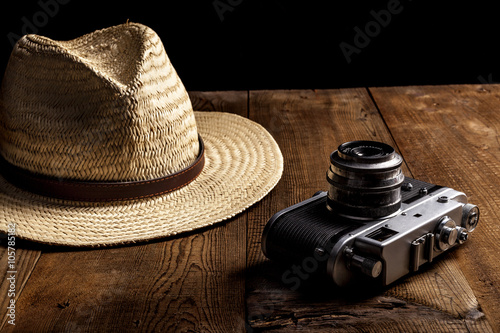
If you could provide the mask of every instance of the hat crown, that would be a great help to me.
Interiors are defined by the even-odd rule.
[[[70,41],[56,41],[36,35],[28,35],[21,38],[14,48],[5,73],[0,98],[0,152],[5,159],[12,164],[35,173],[53,177],[90,181],[133,181],[159,178],[178,171],[190,165],[196,158],[199,152],[197,129],[190,99],[167,55],[159,37],[153,30],[141,24],[128,23],[97,31]]]

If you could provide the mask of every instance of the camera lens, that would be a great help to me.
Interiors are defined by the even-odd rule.
[[[352,217],[369,218],[375,219],[389,215],[399,210],[401,206],[401,185],[405,177],[401,170],[402,158],[391,146],[384,143],[371,141],[353,141],[342,144],[330,155],[331,164],[327,174],[327,179],[330,184],[328,194],[327,205],[329,209],[337,213]]]
[[[368,163],[382,162],[390,160],[394,157],[395,151],[391,146],[384,143],[371,141],[352,141],[340,145],[337,151],[341,158],[345,160],[349,160]]]
[[[351,152],[354,156],[361,157],[376,157],[383,156],[384,153],[383,150],[377,147],[356,147],[351,150]]]

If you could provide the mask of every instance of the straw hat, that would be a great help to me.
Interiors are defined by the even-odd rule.
[[[262,126],[245,118],[232,114],[216,112],[194,112],[187,93],[166,54],[160,39],[154,31],[142,24],[128,23],[97,31],[70,41],[55,41],[35,34],[22,37],[14,48],[3,79],[0,100],[0,231],[7,233],[13,223],[17,237],[44,243],[74,246],[98,246],[128,243],[169,236],[210,225],[232,217],[264,197],[279,181],[283,168],[283,158],[276,142]]]

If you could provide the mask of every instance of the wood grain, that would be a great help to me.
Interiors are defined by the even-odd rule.
[[[264,257],[260,249],[260,237],[265,224],[274,213],[291,205],[311,197],[318,190],[327,190],[326,171],[329,166],[329,154],[344,142],[354,140],[375,140],[394,145],[391,137],[365,89],[344,89],[340,90],[298,90],[250,91],[249,117],[266,127],[277,141],[285,158],[283,177],[275,189],[263,204],[250,211],[248,233],[248,265],[260,262]]]
[[[453,253],[460,267],[476,296],[480,305],[496,332],[500,332],[500,261],[498,260],[500,231],[498,227],[500,200],[500,113],[498,109],[500,98],[500,85],[459,85],[453,86],[403,87],[370,89],[387,123],[413,174],[420,179],[448,186],[466,193],[470,201],[480,207],[481,217],[479,226],[471,235],[470,240],[460,250]]]
[[[66,248],[48,247],[44,249],[17,303],[16,326],[5,325],[3,331],[36,332],[127,332],[131,331],[186,332],[239,332],[245,329],[244,278],[246,251],[246,214],[241,214],[230,221],[170,239],[134,246],[84,251],[72,251]],[[247,92],[225,92],[208,95],[203,93],[190,95],[197,110],[218,110],[232,112],[247,116]]]
[[[332,296],[322,302],[311,302],[305,295],[284,293],[273,293],[271,297],[266,297],[258,293],[253,293],[248,300],[252,306],[258,305],[258,309],[248,308],[253,312],[265,309],[274,309],[271,316],[264,318],[254,317],[250,323],[255,331],[280,332],[300,331],[309,332],[413,332],[446,332],[450,333],[461,332],[479,332],[475,324],[469,325],[464,321],[457,320],[454,316],[416,303],[407,302],[398,298],[386,296],[377,296],[364,299]],[[322,298],[316,295],[317,300]]]
[[[237,230],[245,225],[242,220],[198,233],[169,241],[131,247],[88,251],[44,253],[20,299],[18,309],[18,319],[15,329],[20,332],[29,331],[36,327],[41,332],[132,331],[138,329],[142,331],[194,331],[215,332],[238,330],[243,327],[243,282],[244,254],[239,257],[230,241],[244,242],[244,232]],[[226,317],[242,318],[238,321],[225,321]],[[14,327],[6,325],[7,331]]]
[[[451,86],[321,90],[296,90],[216,92],[191,92],[190,96],[195,110],[214,110],[232,112],[251,118],[267,128],[279,144],[285,159],[285,171],[276,188],[260,202],[227,222],[172,238],[133,246],[82,251],[21,242],[18,249],[18,296],[15,328],[3,321],[2,332],[134,332],[138,331],[183,332],[285,332],[297,331],[332,332],[500,332],[500,265],[498,259],[500,189],[500,112],[500,85],[485,86]],[[311,276],[303,280],[298,290],[291,290],[281,277],[288,267],[267,260],[261,252],[261,236],[265,223],[277,211],[308,198],[318,190],[327,190],[325,172],[329,165],[329,155],[342,142],[363,139],[386,142],[396,148],[405,158],[404,173],[416,178],[464,191],[481,210],[481,222],[466,244],[426,266],[419,272],[382,289],[363,286],[352,289],[335,289],[324,278]],[[6,293],[5,268],[0,272],[0,312],[5,316]],[[0,248],[0,265],[6,267],[5,247]]]
[[[357,289],[346,292],[330,289],[329,282],[303,281],[304,293],[288,289],[282,280],[282,274],[286,270],[265,259],[260,249],[260,239],[265,223],[275,212],[307,198],[317,191],[326,188],[325,173],[329,164],[329,155],[340,143],[353,140],[373,140],[385,142],[398,147],[373,101],[365,89],[305,91],[260,91],[250,93],[250,117],[267,127],[279,143],[285,157],[285,173],[275,191],[265,199],[267,203],[248,211],[248,250],[247,299],[248,319],[251,330],[260,331],[328,331],[332,329],[341,331],[406,332],[420,332],[424,331],[453,332],[465,331],[490,332],[491,328],[480,310],[476,299],[453,256],[448,256],[420,274],[409,277],[384,290]],[[411,171],[404,167],[404,172],[411,176]]]
[[[16,240],[15,251],[15,292],[15,296],[11,298],[17,302],[21,295],[27,282],[35,268],[41,254],[41,250],[35,249],[23,248],[22,242],[18,239]],[[6,279],[12,275],[6,272],[11,271],[8,266],[8,254],[7,239],[5,236],[0,243],[0,312],[1,318],[0,325],[0,329],[4,326],[10,318],[7,317],[8,312],[7,307],[9,304],[11,297],[9,296],[10,284],[9,280]]]

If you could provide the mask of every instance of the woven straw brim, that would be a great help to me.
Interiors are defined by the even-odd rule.
[[[75,246],[103,246],[137,242],[165,237],[207,226],[228,219],[241,212],[268,194],[281,178],[283,167],[283,158],[278,146],[270,134],[260,125],[245,118],[233,114],[214,112],[195,112],[198,130],[205,143],[205,168],[195,181],[176,191],[162,196],[130,202],[100,203],[82,203],[58,200],[36,195],[16,188],[0,176],[0,230],[6,233],[8,224],[16,223],[16,237],[48,244]]]

